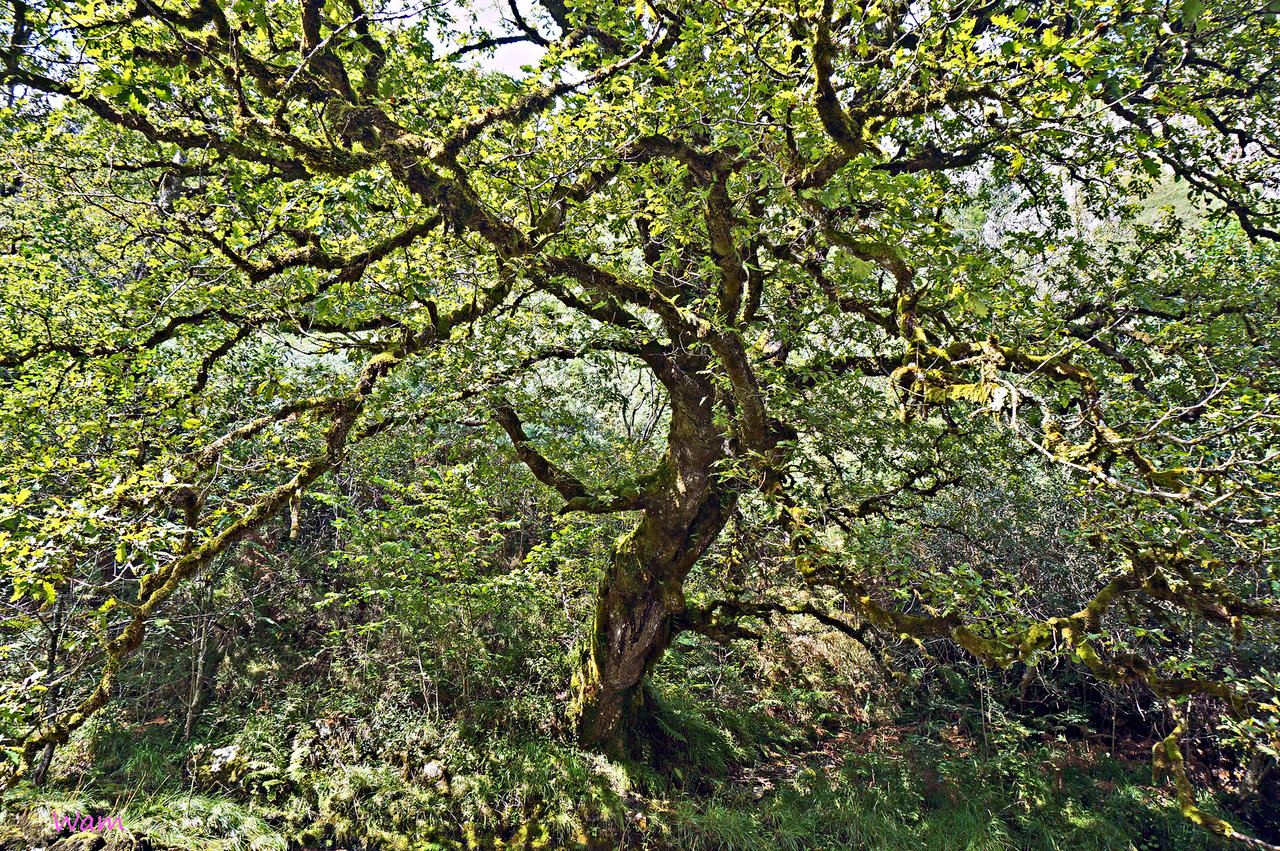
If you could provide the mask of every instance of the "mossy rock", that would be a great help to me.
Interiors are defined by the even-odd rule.
[[[538,821],[531,821],[522,825],[507,843],[507,848],[523,851],[534,851],[534,849],[544,849],[552,847],[552,838],[550,832],[544,824]]]
[[[284,771],[269,762],[248,759],[236,744],[216,749],[196,748],[191,758],[190,769],[197,785],[202,789],[238,792],[267,801],[272,801],[288,789],[288,779]]]
[[[101,849],[127,847],[114,842],[109,845],[103,834],[91,831],[82,831],[57,840],[49,846],[49,851],[103,851]]]

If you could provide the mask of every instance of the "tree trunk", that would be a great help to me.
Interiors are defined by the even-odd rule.
[[[54,680],[57,667],[67,599],[70,589],[59,589],[53,615],[53,624],[49,632],[49,641],[47,650],[46,675],[49,679]],[[55,752],[55,744],[51,742],[45,746],[40,761],[36,767],[32,779],[33,785],[38,788],[43,786]],[[56,680],[46,693],[42,702],[42,714],[49,715],[56,714],[62,683]]]
[[[50,769],[55,750],[55,744],[51,742],[45,746],[41,759],[33,773],[32,778],[32,784],[37,788],[43,787],[47,773]]]
[[[643,676],[650,671],[670,642],[670,618],[685,606],[680,582],[666,582],[652,568],[652,559],[644,559],[639,541],[649,523],[643,519],[637,528],[617,544],[609,566],[598,588],[592,630],[579,653],[579,667],[574,680],[574,705],[579,743],[588,747],[601,747],[612,755],[623,756],[631,733],[644,708]]]
[[[205,615],[201,620],[199,627],[199,638],[196,643],[189,702],[184,724],[183,741],[190,741],[195,722],[203,702],[203,690],[205,679],[205,671],[211,615]]]
[[[695,405],[675,407],[664,465],[642,517],[633,531],[618,540],[598,589],[592,629],[580,651],[574,679],[571,711],[580,744],[618,756],[627,756],[636,726],[645,711],[643,682],[670,643],[672,618],[687,607],[682,585],[691,568],[722,532],[737,503],[731,489],[713,479],[714,465],[724,457],[723,433],[712,424],[708,393]]]

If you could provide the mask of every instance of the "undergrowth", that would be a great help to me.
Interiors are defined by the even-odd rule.
[[[766,851],[800,849],[1008,851],[1031,849],[1154,851],[1211,848],[1210,838],[1180,818],[1165,791],[1149,786],[1149,768],[1098,756],[1082,744],[1036,741],[1010,735],[988,747],[965,725],[859,723],[850,717],[809,726],[778,719],[783,700],[744,709],[708,707],[675,689],[654,689],[656,724],[646,762],[618,764],[554,738],[534,739],[500,730],[481,731],[453,720],[425,721],[396,716],[327,717],[328,735],[297,723],[287,743],[268,733],[284,720],[275,714],[249,718],[235,739],[243,771],[237,780],[202,789],[178,764],[180,749],[161,750],[151,730],[136,738],[137,752],[128,753],[117,730],[101,744],[120,751],[77,780],[81,788],[39,792],[25,786],[6,797],[0,822],[9,848],[39,839],[51,842],[51,811],[121,815],[132,838],[143,837],[154,848],[266,851],[323,847],[428,851],[432,849],[555,847]],[[132,770],[143,783],[121,785]],[[133,847],[112,836],[107,848]],[[167,780],[157,781],[167,760]]]

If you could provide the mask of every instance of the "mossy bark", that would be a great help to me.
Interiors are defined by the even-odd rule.
[[[686,609],[683,583],[692,567],[719,535],[736,505],[731,488],[715,478],[714,467],[726,454],[724,433],[712,421],[711,388],[692,388],[686,397],[675,395],[666,456],[650,489],[643,515],[633,530],[617,540],[597,592],[592,628],[579,653],[571,710],[580,744],[620,756],[629,752],[635,731],[645,711],[644,678],[659,660],[672,639],[672,618]]]
[[[584,746],[599,747],[615,755],[623,755],[636,723],[644,711],[643,677],[652,669],[669,643],[671,616],[685,607],[680,581],[654,570],[656,561],[643,543],[649,522],[643,519],[635,531],[618,542],[611,563],[598,588],[592,630],[579,653],[579,664],[574,683],[574,709],[579,740]]]

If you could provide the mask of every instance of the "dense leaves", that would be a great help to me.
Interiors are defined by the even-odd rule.
[[[14,3],[0,35],[6,104],[1,297],[4,564],[12,590],[5,730],[15,779],[102,707],[165,603],[282,516],[296,537],[318,501],[359,534],[356,561],[378,554],[359,589],[329,588],[330,601],[421,599],[402,589],[440,583],[439,606],[466,604],[468,583],[499,565],[517,588],[549,528],[525,529],[480,441],[498,438],[596,537],[578,549],[602,571],[587,637],[573,660],[572,714],[580,741],[618,755],[643,752],[637,733],[655,711],[643,683],[673,639],[684,630],[731,642],[804,613],[855,636],[874,652],[901,640],[956,643],[983,664],[1028,669],[1068,656],[1106,684],[1138,684],[1182,717],[1187,699],[1211,700],[1245,750],[1275,751],[1277,572],[1277,4],[752,3],[510,5],[503,33],[485,30],[463,8],[328,2]],[[354,458],[408,452],[368,481],[379,483],[378,520],[356,525],[350,495],[328,489]],[[1180,722],[1156,761],[1177,783],[1184,814],[1221,835],[1231,825],[1198,809],[1181,765]],[[538,65],[512,76],[465,63],[498,44],[525,41],[544,49]]]

